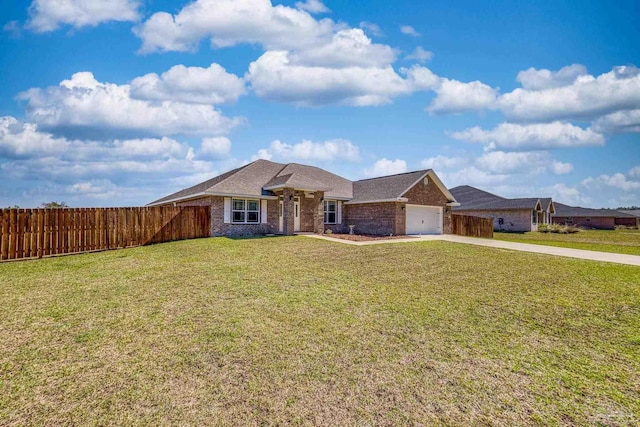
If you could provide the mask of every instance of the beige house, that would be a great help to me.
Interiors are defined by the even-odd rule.
[[[456,199],[460,205],[453,208],[454,213],[470,215],[494,219],[494,231],[511,231],[515,232],[536,231],[539,224],[550,224],[556,209],[551,198],[518,198],[512,199],[504,198],[470,186],[459,186],[449,190]]]
[[[450,232],[451,208],[457,206],[457,202],[432,169],[357,181],[351,181],[317,167],[293,163],[284,164],[263,160],[258,160],[249,164],[152,202],[148,206],[163,205],[205,205],[211,207],[211,236],[229,236],[271,234],[290,235],[299,232],[323,233],[328,229],[337,232],[348,232],[351,225],[358,234],[398,235],[411,234],[439,234]]]

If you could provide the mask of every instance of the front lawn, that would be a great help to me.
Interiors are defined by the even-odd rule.
[[[517,233],[495,232],[493,237],[498,240],[502,240],[572,248],[579,249],[635,255],[640,255],[640,230],[629,230],[622,229],[618,230],[583,230],[574,234],[564,234],[535,232]]]
[[[640,424],[640,268],[443,242],[400,243],[357,247],[300,236],[256,239],[198,239],[109,252],[0,264],[0,425],[491,425],[596,425],[619,426]]]

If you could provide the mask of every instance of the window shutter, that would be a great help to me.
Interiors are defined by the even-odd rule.
[[[342,222],[342,201],[337,201],[337,207],[336,222],[337,224],[341,224]]]
[[[260,201],[261,205],[261,222],[262,224],[266,224],[267,222],[267,205],[268,201],[266,200],[262,200]]]
[[[224,223],[230,223],[231,221],[231,198],[229,197],[225,197],[224,200]]]

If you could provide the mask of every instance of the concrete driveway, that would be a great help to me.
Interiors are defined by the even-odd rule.
[[[490,247],[519,251],[574,258],[588,260],[640,266],[640,256],[566,248],[514,242],[503,241],[491,239],[477,238],[454,235],[436,235],[410,236],[405,239],[375,240],[371,241],[357,242],[334,238],[325,235],[309,234],[303,234],[306,236],[347,244],[358,246],[377,244],[384,244],[401,243],[421,241],[432,241],[436,240]]]

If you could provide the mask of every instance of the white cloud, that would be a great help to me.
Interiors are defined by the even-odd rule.
[[[188,145],[167,137],[157,138],[123,139],[100,141],[69,139],[62,137],[55,137],[49,133],[39,130],[37,125],[33,123],[23,123],[12,117],[7,116],[0,118],[0,157],[21,159],[22,158],[45,158],[53,156],[71,161],[86,162],[96,159],[100,161],[160,159],[178,158],[185,158],[188,154],[190,148]]]
[[[532,90],[534,91],[566,86],[573,84],[577,78],[587,74],[586,66],[579,64],[574,64],[564,67],[557,71],[551,71],[547,69],[540,69],[530,68],[524,71],[519,72],[517,76],[517,81],[519,81],[524,89]]]
[[[345,29],[335,33],[330,42],[291,53],[288,56],[291,64],[296,65],[312,66],[328,68],[361,67],[367,68],[374,67],[385,67],[395,61],[396,54],[392,48],[386,45],[372,43],[362,29]]]
[[[317,44],[318,40],[328,39],[336,28],[341,28],[329,19],[316,20],[306,11],[282,5],[273,6],[269,0],[197,0],[183,7],[175,16],[165,12],[157,12],[134,30],[135,34],[142,39],[141,52],[145,53],[157,51],[187,51],[196,49],[200,40],[208,37],[214,47],[227,47],[242,43],[260,44],[269,49],[290,49]]]
[[[200,157],[217,159],[224,158],[228,156],[231,150],[231,142],[228,138],[224,137],[216,137],[212,138],[203,138],[201,144],[199,155]]]
[[[62,25],[69,25],[76,28],[88,26],[95,26],[101,23],[111,21],[135,21],[139,19],[138,9],[141,1],[133,0],[33,0],[29,8],[29,20],[26,26],[36,32],[40,33],[54,31]]]
[[[609,72],[595,77],[586,73],[585,66],[574,64],[556,71],[531,69],[519,72],[518,79],[524,86],[508,93],[500,95],[498,90],[478,81],[467,83],[441,78],[441,84],[436,90],[437,96],[426,110],[432,113],[457,113],[465,111],[490,109],[501,111],[508,122],[560,122],[570,120],[592,121],[592,130],[598,133],[640,132],[640,69],[632,65],[615,67]]]
[[[100,180],[92,180],[79,182],[66,186],[65,191],[63,191],[71,195],[77,195],[91,199],[110,199],[118,197],[118,187],[108,179],[102,179]]]
[[[189,146],[167,137],[160,138],[148,138],[121,140],[117,140],[113,141],[113,150],[108,144],[104,144],[103,152],[100,157],[116,156],[122,158],[183,158],[187,156],[190,148]],[[76,146],[76,150],[81,149]],[[76,145],[81,144],[77,142]]]
[[[549,169],[553,174],[558,175],[564,175],[569,173],[573,171],[573,165],[569,163],[565,163],[557,161],[553,161],[549,167]]]
[[[628,176],[634,178],[639,178],[640,180],[640,165],[635,167],[634,167],[628,172]]]
[[[618,111],[636,109],[640,103],[640,70],[634,66],[617,66],[611,71],[596,77],[589,75],[579,75],[572,84],[559,87],[552,87],[539,90],[517,89],[500,97],[498,106],[507,119],[514,121],[548,121],[570,119],[582,119],[591,120]]]
[[[37,124],[43,129],[66,135],[69,132],[92,133],[95,138],[99,137],[107,139],[115,135],[134,135],[139,134],[161,136],[182,134],[189,135],[208,135],[223,134],[243,122],[240,118],[227,118],[209,105],[183,103],[171,101],[153,102],[131,98],[130,85],[120,85],[98,82],[90,71],[73,74],[72,79],[62,81],[59,86],[44,89],[34,88],[20,94],[19,99],[27,101],[26,108],[26,117]]]
[[[432,59],[433,57],[433,52],[424,50],[421,46],[419,46],[415,48],[415,50],[410,55],[406,56],[406,59],[411,59],[416,60],[421,63],[423,63]]]
[[[633,109],[635,110],[618,111],[601,117],[594,121],[593,126],[594,130],[606,133],[621,133],[640,132],[640,109]]]
[[[3,31],[9,33],[11,37],[15,38],[19,38],[22,34],[22,30],[23,30],[20,24],[17,20],[12,20],[10,21],[9,21],[3,25]]]
[[[400,29],[401,33],[414,37],[419,37],[420,35],[412,26],[406,25],[404,25],[400,27]]]
[[[33,155],[47,155],[64,152],[69,149],[70,145],[66,139],[62,138],[56,138],[49,134],[45,134],[39,133],[35,124],[29,123],[23,123],[12,117],[11,116],[0,117],[0,157],[14,158],[23,157],[27,157]]]
[[[246,93],[246,88],[242,79],[233,74],[227,73],[225,69],[218,64],[212,63],[208,68],[196,67],[186,67],[182,65],[174,66],[159,76],[155,73],[151,73],[144,76],[135,78],[131,82],[131,98],[161,101],[173,101],[189,103],[216,104],[235,101],[242,95]]]
[[[303,2],[296,2],[295,5],[298,9],[304,10],[310,13],[316,14],[323,13],[327,13],[331,10],[325,6],[322,1],[318,0],[306,0]]]
[[[372,36],[376,37],[380,37],[384,35],[384,34],[380,27],[376,24],[370,22],[364,21],[363,21],[359,23],[359,27]]]
[[[366,68],[362,67],[329,68],[318,66],[307,66],[291,64],[288,53],[284,51],[269,51],[250,64],[248,73],[245,77],[250,83],[257,96],[271,100],[294,103],[301,106],[335,104],[342,104],[360,106],[369,106],[390,103],[394,97],[409,94],[417,90],[425,89],[437,82],[437,78],[426,68],[417,66],[401,70],[407,77],[403,78],[395,72],[391,66]]]
[[[36,206],[44,200],[66,200],[78,206],[90,200],[94,203],[109,205],[135,204],[139,205],[178,189],[181,182],[216,175],[213,163],[194,158],[193,149],[187,144],[168,138],[119,139],[102,141],[71,139],[57,137],[42,131],[33,123],[23,123],[12,117],[2,117],[0,121],[0,176],[14,184],[9,192],[0,191],[0,199],[10,194],[11,200],[7,199],[7,203]],[[237,165],[237,161],[227,160],[217,165],[233,167]],[[222,143],[217,146],[223,152]],[[34,186],[34,177],[38,178]]]
[[[445,78],[440,78],[440,85],[436,90],[437,96],[432,102],[427,109],[428,112],[436,114],[443,114],[458,113],[475,110],[490,109],[495,107],[498,90],[478,81],[466,83]]]
[[[485,144],[487,149],[520,150],[563,148],[605,145],[604,136],[590,129],[583,129],[568,123],[558,122],[525,125],[509,123],[502,123],[492,130],[484,130],[479,127],[475,127],[461,131],[454,132],[450,135],[456,139],[465,141]]]
[[[467,167],[453,171],[438,172],[438,175],[448,188],[452,188],[459,185],[473,185],[474,187],[483,188],[497,185],[512,181],[513,179],[512,175],[508,174],[502,174],[492,173],[481,169],[476,166],[472,165]]]
[[[420,166],[423,168],[433,169],[437,171],[444,169],[451,169],[463,167],[469,163],[469,159],[462,157],[448,157],[439,155],[431,158],[424,159],[420,162]]]
[[[572,206],[590,206],[593,202],[590,196],[583,194],[579,189],[567,185],[563,183],[558,183],[544,188],[543,188],[540,194],[547,194],[552,198],[554,202],[558,202]]]
[[[391,160],[384,158],[378,160],[369,168],[367,168],[363,171],[365,176],[370,177],[376,177],[396,174],[403,173],[407,171],[407,165],[406,161],[399,159]]]
[[[512,152],[492,151],[484,154],[476,160],[476,165],[482,170],[494,174],[540,174],[546,172],[550,172],[556,175],[567,174],[573,170],[573,166],[569,163],[565,163],[552,159],[549,153],[544,151],[520,152]]]
[[[595,178],[588,178],[582,181],[583,186],[588,187],[592,187],[594,183],[622,190],[628,192],[640,190],[640,181],[629,180],[624,174],[620,173],[616,173],[612,175],[603,174]]]
[[[260,158],[269,160],[274,159],[285,161],[299,160],[308,161],[341,161],[356,162],[360,160],[359,148],[350,141],[341,139],[334,139],[321,142],[313,142],[309,140],[304,140],[297,144],[289,144],[276,140],[272,141],[269,147],[261,150],[251,159],[255,160]]]

